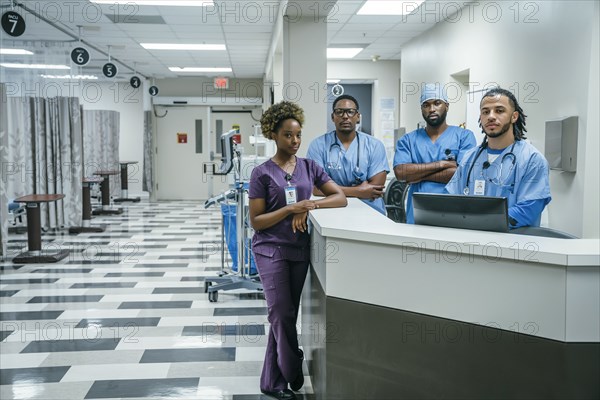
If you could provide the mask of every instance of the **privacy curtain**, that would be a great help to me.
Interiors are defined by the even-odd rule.
[[[7,106],[6,88],[4,84],[0,83],[0,164],[2,171],[0,186],[0,260],[3,260],[6,254],[6,250],[8,223],[8,199],[6,189],[6,180],[5,169],[8,165],[8,154],[7,150],[8,146]]]
[[[144,159],[143,164],[143,186],[142,190],[149,192],[150,197],[152,195],[154,186],[154,179],[152,167],[153,163],[153,134],[152,115],[152,111],[145,111],[144,116],[144,146],[143,155]]]
[[[65,198],[61,201],[49,203],[41,208],[42,227],[47,228],[56,228],[81,225],[82,203],[82,126],[79,99],[70,97],[58,97],[46,99],[35,97],[10,97],[7,102],[7,146],[8,162],[4,172],[6,179],[5,188],[9,199],[31,194],[64,194]]]
[[[85,176],[92,176],[96,171],[103,170],[113,170],[120,171],[119,158],[119,144],[120,116],[119,112],[103,110],[85,110],[83,113],[83,144],[84,172]],[[120,175],[114,175],[110,176],[110,184],[111,194],[119,193],[120,189]]]

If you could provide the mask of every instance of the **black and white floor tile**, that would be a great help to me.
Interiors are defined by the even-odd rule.
[[[0,261],[0,399],[221,399],[244,400],[268,399],[260,394],[259,383],[268,330],[266,303],[262,294],[243,290],[220,292],[217,303],[210,303],[204,289],[204,277],[217,275],[221,270],[221,214],[218,208],[205,210],[201,202],[167,202],[153,203],[144,202],[124,205],[124,215],[95,217],[91,223],[107,225],[106,232],[100,233],[69,235],[67,229],[45,233],[42,238],[44,248],[68,248],[71,255],[57,264],[16,265],[9,260],[27,246],[26,234],[12,234],[9,238],[7,259]],[[298,395],[298,399],[313,399],[309,376],[304,387]]]

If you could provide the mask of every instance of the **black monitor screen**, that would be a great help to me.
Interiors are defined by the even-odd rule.
[[[455,228],[503,232],[508,232],[507,198],[501,197],[474,196],[424,193],[413,193],[413,207],[415,224]]]
[[[229,130],[231,131],[222,134],[221,139],[222,155],[221,160],[222,162],[218,172],[222,173],[229,173],[233,167],[233,158],[234,154],[233,143],[233,136],[237,134],[237,130]]]

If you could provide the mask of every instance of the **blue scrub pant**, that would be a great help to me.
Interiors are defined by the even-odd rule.
[[[296,326],[301,295],[308,268],[309,261],[292,261],[279,258],[276,253],[272,258],[255,253],[255,258],[268,308],[268,320],[270,324],[268,341],[260,383],[261,390],[270,391],[278,391],[288,388],[288,382],[293,382],[302,371],[302,360],[298,345],[298,339]]]

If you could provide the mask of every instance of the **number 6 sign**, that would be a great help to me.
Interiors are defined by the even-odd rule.
[[[71,56],[71,58],[73,62],[77,65],[82,66],[87,65],[90,59],[90,54],[85,48],[79,47],[72,49]]]

